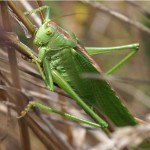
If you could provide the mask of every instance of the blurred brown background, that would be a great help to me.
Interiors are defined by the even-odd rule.
[[[43,4],[51,6],[52,16],[50,17],[56,21],[59,25],[69,31],[73,31],[83,44],[84,46],[97,47],[103,47],[124,45],[134,43],[140,43],[140,49],[137,54],[113,74],[115,76],[127,77],[135,79],[146,80],[150,80],[150,41],[149,43],[150,36],[150,32],[144,31],[144,29],[149,30],[150,24],[150,1],[116,1],[112,2],[108,1],[104,1],[95,3],[94,2],[86,3],[79,1],[43,1]],[[129,109],[135,116],[145,120],[147,115],[149,114],[150,101],[149,94],[150,96],[149,89],[150,85],[141,83],[142,82],[123,83],[115,81],[111,81],[113,86],[124,100]],[[58,122],[59,119],[66,121],[56,115],[57,121],[50,121],[56,128],[60,132],[59,135],[62,139],[66,140],[74,149],[94,149],[105,138],[97,137],[95,130],[91,131],[76,125],[67,125]],[[0,141],[1,139],[0,149],[5,150],[18,150],[23,149],[20,142],[18,125],[17,123],[16,112],[8,110],[5,104],[0,104]],[[52,96],[52,100],[59,99],[63,99],[63,106],[56,100],[56,103],[50,102],[47,97],[47,100],[43,102],[47,104],[52,103],[51,105],[63,111],[64,110],[68,112],[77,111],[77,115],[83,113],[72,101],[73,105],[68,102],[68,99],[64,99],[56,93],[41,89],[22,79],[20,79],[21,83],[21,88],[31,92],[29,95],[32,99],[41,101],[41,97],[34,97],[33,91],[41,92],[45,95]],[[93,57],[103,70],[105,72],[130,52],[128,51],[118,51],[102,54],[93,55]],[[10,17],[12,29],[19,37],[19,39],[31,48],[36,49],[31,40],[27,39],[21,27],[15,20]],[[30,138],[32,149],[54,149],[48,147],[45,143],[40,141],[30,129]],[[99,3],[111,10],[113,10],[118,13],[118,16],[122,14],[129,18],[129,21],[123,18],[119,19],[111,15],[107,12],[101,11]],[[1,73],[11,81],[10,75],[5,71],[9,70],[9,65],[1,60],[0,65]],[[41,126],[52,138],[53,134],[51,130],[49,132],[49,127],[35,116],[36,120]],[[27,62],[21,58],[19,52],[17,55],[19,65],[25,64],[36,69],[35,65]],[[2,88],[0,94],[1,101],[7,100],[6,94]],[[8,60],[6,51],[2,49],[0,55],[1,58]],[[34,80],[34,77],[27,75],[20,71],[21,76]],[[19,6],[23,11],[27,10],[17,1],[14,3]],[[35,2],[29,1],[29,4],[34,8],[36,8]],[[40,80],[36,79],[35,81],[42,85],[44,83]],[[1,78],[1,84],[8,85],[3,83],[4,82]],[[33,23],[35,21],[31,18],[30,18]],[[82,133],[80,135],[76,133]],[[11,107],[13,107],[11,103]]]

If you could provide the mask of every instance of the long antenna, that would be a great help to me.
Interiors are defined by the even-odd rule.
[[[105,75],[90,73],[84,73],[83,75],[82,73],[82,78],[89,79],[94,79],[92,80],[97,79],[102,79],[112,81],[117,81],[127,83],[139,83],[146,84],[150,85],[150,80],[145,80],[136,78],[122,77],[111,75]]]

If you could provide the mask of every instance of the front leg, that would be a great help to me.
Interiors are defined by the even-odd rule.
[[[30,11],[25,12],[24,14],[27,15],[31,15],[33,13],[40,12],[38,11],[46,10],[44,20],[41,22],[46,22],[44,21],[49,20],[51,15],[50,8],[49,6],[42,6],[36,9],[34,9]]]
[[[43,79],[48,89],[52,91],[54,90],[53,81],[52,77],[51,72],[50,60],[49,59],[46,55],[47,49],[44,47],[40,47],[39,50],[38,58],[41,60],[41,65],[37,64],[38,68]]]
[[[43,67],[45,76],[45,80],[47,88],[52,91],[54,90],[53,80],[51,71],[52,67],[51,67],[49,59],[46,57],[44,57],[43,62]]]

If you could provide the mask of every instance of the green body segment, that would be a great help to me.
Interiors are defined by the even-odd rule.
[[[135,125],[136,123],[134,119],[129,113],[127,109],[123,106],[119,99],[106,81],[102,80],[83,79],[82,76],[83,73],[98,73],[98,72],[95,68],[84,55],[80,52],[76,52],[74,49],[70,48],[66,48],[61,51],[57,53],[58,59],[50,61],[53,63],[53,61],[58,61],[57,65],[55,66],[54,67],[68,83],[77,94],[90,108],[95,110],[97,114],[100,111],[103,115],[108,117],[115,125],[120,126],[131,125]]]
[[[44,60],[48,60],[49,64],[47,69],[52,70],[56,70],[60,75],[70,86],[77,95],[82,100],[92,109],[98,114],[102,114],[111,121],[117,126],[136,125],[137,123],[132,115],[128,111],[121,102],[114,91],[112,90],[110,86],[106,81],[97,79],[98,80],[87,79],[83,79],[82,76],[83,73],[100,73],[92,62],[77,48],[78,42],[75,37],[71,34],[63,30],[54,23],[50,21],[45,22],[39,29],[36,35],[34,40],[35,44],[39,46],[39,57],[42,61]],[[51,73],[47,74],[44,70],[46,79],[47,81]],[[55,78],[52,73],[53,80]]]

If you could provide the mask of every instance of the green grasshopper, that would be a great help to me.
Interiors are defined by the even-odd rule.
[[[61,112],[36,102],[30,102],[25,110],[22,112],[20,117],[24,116],[33,106],[37,107],[60,114],[69,118],[75,120],[89,124],[98,127],[104,128],[108,127],[108,123],[103,119],[100,116],[110,121],[117,126],[137,125],[137,122],[133,116],[129,112],[126,107],[122,104],[119,98],[108,83],[104,80],[83,79],[82,74],[85,73],[98,73],[101,75],[103,74],[101,70],[94,60],[89,55],[96,54],[116,50],[122,50],[126,48],[135,50],[130,53],[111,69],[107,71],[106,75],[112,73],[133,56],[138,50],[139,44],[125,45],[125,46],[106,48],[88,47],[84,48],[74,33],[66,31],[60,27],[54,22],[50,18],[50,6],[43,6],[25,13],[27,15],[46,9],[45,17],[43,23],[35,33],[34,42],[38,47],[39,52],[38,57],[40,64],[35,60],[33,60],[36,64],[45,83],[48,89],[52,91],[54,90],[54,82],[56,82],[63,90],[69,94],[96,123],[95,123],[81,119],[69,114]]]

